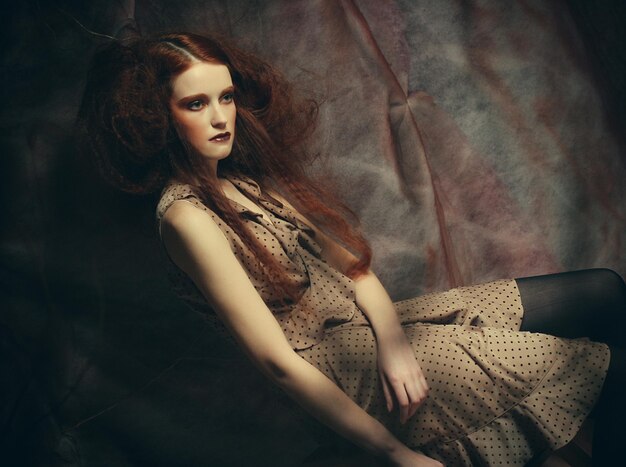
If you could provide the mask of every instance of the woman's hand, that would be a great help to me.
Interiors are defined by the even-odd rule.
[[[392,337],[387,336],[378,341],[378,350],[377,359],[378,369],[389,412],[393,409],[393,398],[394,394],[400,409],[400,421],[403,425],[414,413],[427,396],[428,388],[425,378],[417,361],[412,347],[402,328]]]

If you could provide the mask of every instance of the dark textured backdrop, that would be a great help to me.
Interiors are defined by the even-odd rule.
[[[359,214],[374,250],[373,267],[394,299],[488,280],[592,267],[609,267],[626,274],[624,121],[623,31],[624,8],[618,0],[592,7],[586,2],[468,0],[300,1],[66,1],[28,1],[2,7],[1,207],[0,272],[2,307],[0,314],[0,452],[18,465],[294,465],[316,447],[314,439],[264,388],[264,379],[246,362],[233,366],[210,339],[201,320],[173,297],[164,276],[154,222],[155,197],[137,198],[115,192],[98,181],[87,160],[79,158],[74,149],[71,128],[83,86],[86,67],[95,45],[105,40],[84,29],[115,36],[132,17],[144,33],[180,29],[224,34],[280,67],[301,89],[322,99],[321,124],[315,140],[329,170],[341,183],[341,196]],[[322,174],[322,162],[310,168],[313,174]]]

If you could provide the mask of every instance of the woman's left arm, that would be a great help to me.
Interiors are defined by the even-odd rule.
[[[404,332],[401,326],[399,318],[394,305],[383,285],[371,269],[368,269],[367,273],[360,276],[354,280],[354,284],[357,304],[368,318],[376,335],[377,342],[392,341],[397,340]]]
[[[428,387],[426,380],[417,360],[413,348],[400,324],[399,318],[391,299],[374,272],[369,269],[367,273],[355,279],[354,284],[357,304],[371,323],[377,340],[377,361],[380,379],[382,384],[388,411],[393,409],[394,394],[399,407],[401,424],[405,423],[407,419],[413,416],[428,394]],[[333,242],[338,248],[342,247]]]
[[[427,395],[428,387],[411,345],[402,327],[393,302],[382,284],[372,270],[354,279],[356,303],[370,321],[378,343],[377,359],[380,376],[389,412],[393,407],[392,389],[396,397],[400,410],[401,422],[405,423],[415,412]],[[351,253],[329,237],[301,214],[281,196],[272,191],[272,195],[291,208],[302,220],[314,229],[316,242],[320,245],[322,258],[336,269],[344,273],[357,258]]]

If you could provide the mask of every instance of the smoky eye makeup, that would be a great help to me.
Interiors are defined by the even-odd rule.
[[[221,99],[230,102],[234,101],[234,89],[231,88],[231,89],[223,93],[223,94],[221,97]]]
[[[209,100],[208,96],[204,93],[200,93],[194,95],[183,98],[178,101],[180,105],[190,110],[199,110],[198,104],[206,104]],[[227,102],[234,101],[235,90],[233,85],[221,91],[220,96],[220,101],[224,100],[225,97],[228,97]]]
[[[199,108],[195,106],[198,104],[202,104],[203,102],[199,100],[195,100],[190,102],[186,105],[186,107],[187,109],[192,110],[199,110]]]

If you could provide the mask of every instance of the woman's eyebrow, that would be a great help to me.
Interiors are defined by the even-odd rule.
[[[182,103],[184,101],[200,98],[208,98],[207,94],[203,93],[197,93],[197,94],[186,96],[178,100],[178,103]],[[220,95],[222,95],[229,92],[234,92],[234,85],[231,85],[220,92]]]

